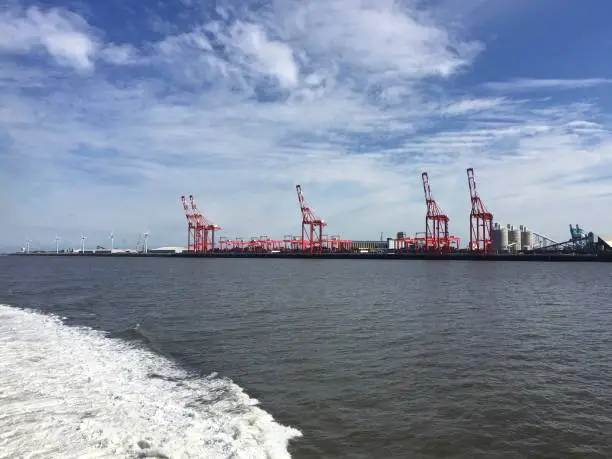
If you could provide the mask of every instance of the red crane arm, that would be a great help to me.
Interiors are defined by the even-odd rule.
[[[298,183],[296,186],[297,195],[301,213],[302,213],[303,221],[307,223],[312,223],[320,221],[315,215],[311,208],[306,204],[301,187]]]
[[[189,225],[193,225],[195,222],[194,216],[192,212],[191,212],[187,203],[186,198],[185,196],[181,196],[181,200],[185,214],[187,221]]]
[[[200,226],[204,226],[208,225],[208,223],[202,214],[199,212],[194,198],[193,195],[190,195],[189,198],[195,222]]]
[[[472,214],[487,214],[489,213],[479,195],[477,191],[475,177],[473,168],[468,168],[467,173],[470,195],[472,207]]]
[[[428,175],[427,172],[423,172],[422,175],[423,186],[424,190],[425,200],[428,207],[429,207],[429,204],[432,200],[431,191],[428,179]]]
[[[468,168],[467,171],[468,180],[470,192],[470,194],[472,201],[478,197],[478,194],[476,189],[476,185],[473,168]]]
[[[467,169],[467,175],[470,194],[471,205],[470,222],[470,243],[469,247],[472,252],[490,253],[494,251],[493,242],[493,215],[488,211],[479,195],[477,191],[474,171],[471,167]]]
[[[439,206],[432,196],[427,172],[422,172],[422,178],[426,204],[427,208],[427,216],[432,217],[448,218],[442,212]]]

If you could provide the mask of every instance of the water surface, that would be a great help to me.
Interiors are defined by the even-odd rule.
[[[1,257],[0,262],[0,303],[8,305],[0,308],[0,404],[10,408],[0,411],[0,451],[11,453],[39,448],[43,458],[51,451],[70,457],[129,457],[148,452],[177,457],[284,457],[288,450],[295,458],[612,458],[612,365],[611,270],[607,264],[436,261],[76,258]],[[42,428],[30,421],[46,418]],[[35,309],[38,313],[24,312],[17,308]]]

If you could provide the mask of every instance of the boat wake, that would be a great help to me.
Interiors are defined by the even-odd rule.
[[[290,458],[287,446],[290,439],[302,436],[298,430],[280,425],[237,385],[214,374],[204,378],[191,375],[163,357],[124,341],[109,338],[103,333],[89,329],[65,326],[60,318],[0,304],[0,450],[9,457],[47,458],[120,457],[199,458]]]

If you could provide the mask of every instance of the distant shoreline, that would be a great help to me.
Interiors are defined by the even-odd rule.
[[[564,254],[560,253],[546,254],[542,253],[528,254],[498,254],[486,255],[467,253],[452,253],[448,254],[430,253],[324,253],[320,254],[302,253],[245,253],[233,252],[199,253],[115,253],[111,254],[107,252],[97,253],[59,253],[51,252],[23,253],[22,252],[5,254],[10,256],[25,257],[66,257],[70,258],[91,257],[110,257],[117,258],[121,257],[140,258],[232,258],[275,259],[306,259],[329,260],[339,259],[364,260],[410,260],[469,261],[535,261],[558,262],[612,262],[612,253],[590,254]]]

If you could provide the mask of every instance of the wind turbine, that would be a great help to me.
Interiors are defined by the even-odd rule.
[[[82,235],[81,236],[81,241],[82,249],[81,254],[84,254],[85,252],[85,241],[87,238],[86,236]]]
[[[144,253],[146,254],[148,251],[148,242],[147,244],[148,237],[150,233],[151,232],[147,231],[143,234],[144,240]]]
[[[111,241],[111,254],[113,253],[114,247],[114,235],[112,231],[111,232],[109,237]]]
[[[26,253],[29,253],[30,251],[30,247],[31,241],[30,239],[26,239],[25,241],[26,245]]]
[[[58,235],[55,236],[56,248],[56,254],[60,253],[59,252],[59,241],[60,239]]]

